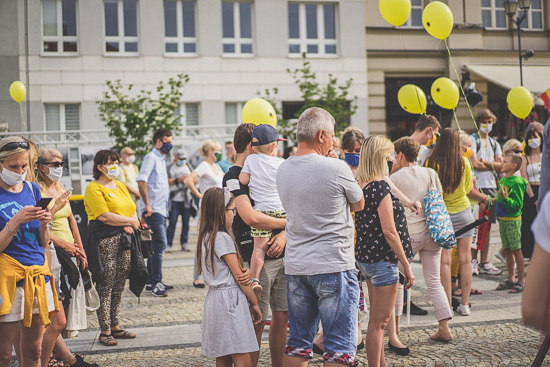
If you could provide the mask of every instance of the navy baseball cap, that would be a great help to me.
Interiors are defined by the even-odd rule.
[[[252,141],[252,146],[259,146],[269,144],[276,141],[286,141],[287,139],[280,138],[275,128],[270,125],[264,124],[255,127],[251,135]]]

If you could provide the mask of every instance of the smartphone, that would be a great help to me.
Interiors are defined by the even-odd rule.
[[[70,197],[73,191],[73,188],[72,187],[62,195],[66,196],[64,197]]]
[[[37,204],[36,203],[36,207],[41,207],[42,209],[46,209],[50,202],[51,202],[52,198],[41,198]]]

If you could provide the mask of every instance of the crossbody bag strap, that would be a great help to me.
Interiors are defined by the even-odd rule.
[[[29,187],[31,191],[33,194],[35,201],[35,206],[38,202],[36,196],[35,190],[34,189],[32,185],[29,181],[25,181],[25,182]]]

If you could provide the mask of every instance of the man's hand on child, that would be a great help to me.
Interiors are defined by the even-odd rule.
[[[251,283],[252,279],[252,275],[250,269],[246,268],[243,268],[241,269],[242,273],[237,277],[237,281],[242,284],[244,285],[248,285]]]
[[[281,232],[273,237],[268,241],[267,245],[270,246],[266,254],[270,257],[277,258],[281,255],[284,250],[286,243],[286,233],[285,231],[281,231]]]

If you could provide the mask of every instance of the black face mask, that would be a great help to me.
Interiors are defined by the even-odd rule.
[[[391,173],[394,162],[389,160],[387,162],[389,171],[387,172]]]

